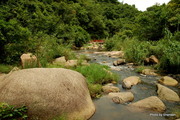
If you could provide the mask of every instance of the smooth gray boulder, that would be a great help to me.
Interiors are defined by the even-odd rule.
[[[30,120],[35,118],[41,120],[48,120],[56,118],[62,115],[66,115],[68,120],[83,119],[89,119],[93,115],[95,111],[95,107],[91,99],[85,78],[79,73],[75,71],[70,70],[61,68],[36,68],[32,69],[26,69],[12,72],[4,77],[0,82],[0,101],[7,103],[11,105],[20,106],[24,105],[28,107],[28,115]]]

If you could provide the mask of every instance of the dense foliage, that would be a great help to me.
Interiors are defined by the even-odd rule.
[[[124,30],[126,31],[121,31],[115,35],[111,38],[106,40],[106,46],[107,50],[124,50],[127,61],[134,62],[138,64],[142,64],[144,63],[144,59],[150,56],[151,55],[155,55],[159,58],[160,62],[156,67],[155,65],[155,67],[164,72],[176,73],[180,73],[180,33],[179,29],[180,19],[180,5],[179,1],[175,0],[171,0],[167,5],[165,4],[161,5],[157,4],[150,7],[145,11],[138,14],[135,18],[135,24],[130,27],[132,29]]]
[[[129,21],[133,21],[136,13],[138,12],[136,8],[131,6],[120,3],[116,0],[69,0],[71,1],[65,0],[24,0],[4,0],[0,2],[0,52],[0,62],[12,64],[17,63],[21,54],[27,52],[31,52],[35,54],[39,54],[39,52],[44,54],[51,54],[52,57],[61,56],[58,51],[54,51],[53,48],[57,48],[60,45],[72,47],[73,46],[80,47],[91,39],[100,39],[113,36],[117,32],[118,32],[122,29],[127,29],[123,24]],[[45,49],[49,44],[48,49],[52,49],[49,53]],[[43,55],[43,57],[49,57],[44,55]],[[49,46],[54,46],[52,48]]]
[[[126,56],[130,61],[142,64],[145,57],[154,54],[159,58],[161,58],[159,68],[168,71],[167,69],[174,69],[170,72],[178,72],[179,67],[173,67],[175,66],[179,66],[179,57],[176,60],[168,57],[170,56],[180,56],[178,52],[180,50],[179,46],[180,38],[179,26],[180,20],[180,4],[178,0],[172,0],[167,4],[160,5],[156,4],[148,8],[143,12],[136,9],[134,5],[130,5],[122,3],[117,0],[32,0],[1,0],[0,5],[0,63],[13,64],[19,63],[19,58],[22,53],[31,52],[38,56],[39,61],[45,66],[46,62],[51,62],[53,58],[64,55],[67,57],[72,57],[70,50],[73,46],[80,47],[91,39],[106,39],[106,46],[107,50],[123,50],[126,52]],[[64,52],[67,48],[69,52]],[[171,52],[173,50],[177,51]]]

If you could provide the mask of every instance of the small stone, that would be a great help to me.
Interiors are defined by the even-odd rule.
[[[140,78],[136,76],[130,76],[132,77],[128,77],[123,80],[122,87],[128,89],[130,89],[132,86],[137,84],[141,82]]]
[[[122,103],[121,104],[123,103],[130,102],[134,100],[134,95],[130,92],[119,92],[117,93],[109,93],[108,97],[109,96],[112,98],[113,102],[117,103],[118,104]]]
[[[106,85],[102,87],[103,92],[105,93],[116,92],[120,92],[120,89],[117,87],[110,85]]]

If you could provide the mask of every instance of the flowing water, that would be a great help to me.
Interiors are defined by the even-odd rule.
[[[156,87],[156,81],[161,77],[153,76],[144,76],[139,74],[135,72],[133,67],[128,65],[114,66],[113,65],[113,61],[117,60],[117,58],[111,58],[107,56],[98,54],[95,54],[91,51],[78,51],[79,54],[84,54],[90,58],[92,58],[93,59],[89,62],[96,63],[107,65],[112,68],[119,69],[121,70],[119,71],[113,70],[111,71],[117,73],[120,77],[120,78],[117,85],[114,85],[120,88],[120,91],[129,91],[133,93],[134,94],[134,98],[133,102],[152,96],[157,96]],[[96,107],[96,111],[94,115],[89,119],[92,120],[166,120],[166,114],[154,113],[156,112],[148,111],[142,111],[134,110],[128,107],[127,104],[116,104],[106,95],[105,95],[98,99],[94,99],[93,101]],[[142,83],[134,86],[129,90],[127,90],[123,89],[121,84],[123,79],[130,76],[138,76],[142,79]],[[175,108],[180,108],[180,103],[171,102],[163,101],[167,108],[166,112],[164,113],[171,113],[170,109]],[[178,93],[180,93],[179,89],[174,87],[170,87],[172,89]]]

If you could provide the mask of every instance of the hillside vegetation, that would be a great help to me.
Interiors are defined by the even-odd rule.
[[[151,7],[147,8],[147,10],[143,12],[137,10],[134,5],[130,5],[118,2],[118,0],[32,0],[0,0],[0,63],[5,64],[19,64],[19,58],[22,53],[30,52],[36,55],[41,63],[44,66],[55,58],[61,56],[72,57],[71,48],[76,47],[80,47],[87,43],[90,39],[106,39],[106,50],[124,50],[128,61],[134,62],[139,64],[143,64],[143,59],[152,55],[156,55],[162,62],[156,67],[167,72],[178,73],[180,64],[180,34],[179,30],[180,16],[180,2],[177,0],[171,0],[167,5],[165,4],[161,5],[157,4]]]

